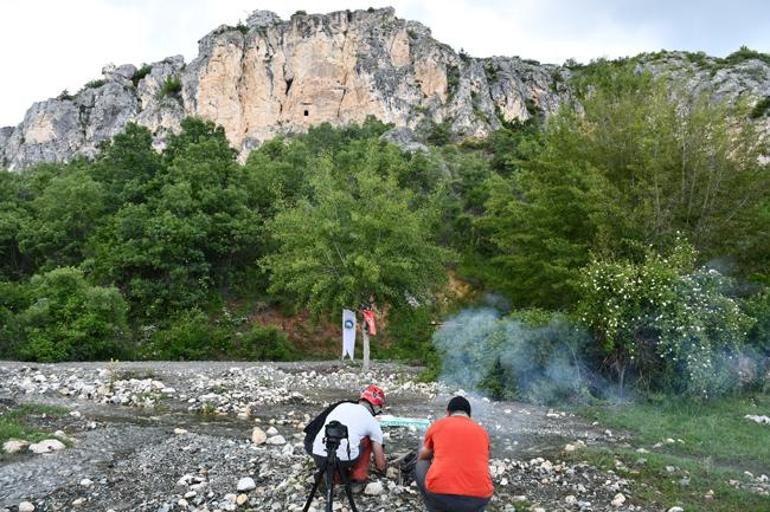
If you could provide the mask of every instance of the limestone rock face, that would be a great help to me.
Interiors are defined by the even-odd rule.
[[[0,129],[0,168],[21,169],[42,161],[65,161],[77,155],[94,156],[100,143],[120,132],[131,121],[151,129],[158,149],[163,148],[168,135],[177,131],[184,116],[198,116],[222,125],[231,143],[245,157],[252,148],[279,134],[302,132],[312,125],[328,122],[335,126],[364,121],[368,115],[421,135],[442,122],[456,138],[484,137],[506,122],[523,121],[535,115],[549,115],[573,97],[567,82],[573,73],[565,67],[541,64],[516,57],[473,58],[433,39],[430,30],[419,23],[397,18],[392,8],[296,15],[285,21],[270,11],[255,11],[242,26],[221,26],[199,40],[199,55],[187,65],[181,56],[171,57],[146,67],[108,65],[102,70],[103,80],[90,84],[73,96],[66,95],[33,104],[18,127]],[[732,99],[749,96],[758,100],[770,94],[770,68],[762,61],[749,61],[714,71],[700,69],[683,54],[674,53],[643,64],[646,68],[678,77],[690,89],[712,87],[717,95]],[[400,141],[409,132],[393,132]],[[766,115],[759,124],[770,125]]]

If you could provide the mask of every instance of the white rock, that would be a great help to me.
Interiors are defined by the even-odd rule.
[[[256,445],[260,445],[264,444],[267,440],[267,435],[262,429],[258,427],[254,427],[251,437],[252,442]]]
[[[667,512],[684,512],[684,510],[683,508],[678,506],[675,506],[668,509],[667,508]]]
[[[615,507],[620,507],[625,503],[626,499],[626,497],[621,493],[617,493],[611,502],[611,505]]]
[[[382,484],[378,481],[374,481],[367,484],[365,488],[364,493],[368,495],[379,495],[384,492],[384,488]]]
[[[572,495],[569,495],[565,497],[564,500],[568,505],[572,505],[577,503],[577,499],[576,497]]]
[[[23,501],[25,502],[21,502],[18,506],[18,511],[21,512],[32,512],[35,510],[35,506],[31,503],[27,501]]]
[[[187,474],[185,474],[177,481],[176,485],[180,487],[184,487],[189,485],[193,477],[193,475]]]
[[[236,499],[236,505],[241,506],[247,503],[249,499],[247,494],[239,494]]]
[[[10,454],[17,453],[23,450],[29,446],[29,442],[24,440],[10,439],[3,444],[3,452]]]
[[[271,436],[274,436],[278,434],[279,433],[277,429],[273,426],[272,426],[267,430],[267,434]]]
[[[36,454],[42,454],[60,450],[64,449],[65,445],[60,441],[56,439],[47,439],[37,443],[32,444],[29,446],[29,450]]]
[[[275,435],[275,436],[268,438],[266,442],[271,445],[282,445],[286,443],[286,441],[284,437],[280,435]]]
[[[72,505],[77,507],[81,505],[86,501],[85,498],[81,498],[83,497],[75,499],[72,503]]]
[[[244,477],[239,480],[237,486],[237,491],[242,492],[249,491],[255,489],[256,485],[254,481],[251,477]]]
[[[92,486],[94,482],[91,480],[87,478],[85,478],[80,481],[80,485],[84,487],[88,487]]]
[[[766,424],[770,425],[770,417],[763,415],[762,416],[758,415],[745,415],[744,417],[759,424]]]
[[[174,434],[179,435],[183,435],[188,433],[189,432],[185,429],[181,428],[175,428],[174,430]]]

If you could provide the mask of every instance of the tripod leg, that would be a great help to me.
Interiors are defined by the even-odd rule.
[[[334,475],[336,464],[331,464],[327,463],[325,475],[326,481],[326,499],[325,512],[333,512],[334,479]]]
[[[316,493],[320,483],[324,476],[327,464],[325,463],[316,473],[314,476],[314,484],[302,512],[308,512],[309,508]]]
[[[354,501],[350,482],[348,477],[347,470],[339,466],[339,471],[341,475],[346,495],[351,506],[352,512],[358,512],[357,508]]]

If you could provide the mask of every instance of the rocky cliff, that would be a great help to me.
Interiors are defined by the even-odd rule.
[[[157,147],[163,147],[165,136],[178,129],[184,116],[199,116],[223,125],[233,146],[245,156],[249,150],[277,134],[302,131],[311,125],[327,122],[337,125],[363,121],[369,114],[401,128],[423,131],[444,122],[457,137],[482,137],[501,126],[502,121],[525,120],[534,115],[549,114],[570,97],[570,69],[512,57],[472,58],[433,39],[428,28],[416,22],[399,19],[391,8],[336,12],[324,15],[295,14],[288,22],[267,11],[255,11],[242,26],[221,26],[199,41],[199,56],[187,65],[182,57],[174,57],[137,69],[134,65],[105,66],[102,79],[90,83],[73,96],[67,94],[34,104],[17,127],[0,129],[0,167],[18,170],[41,161],[64,161],[76,155],[94,156],[100,144],[121,131],[131,121],[147,127],[155,134]],[[736,97],[748,92],[759,98],[768,94],[770,83],[768,63],[759,61],[748,68],[724,71],[729,80],[724,93]],[[687,74],[697,84],[714,80],[713,76]],[[686,69],[694,63],[663,64]],[[752,80],[734,79],[746,75]]]

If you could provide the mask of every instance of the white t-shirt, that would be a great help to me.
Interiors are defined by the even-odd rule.
[[[369,411],[366,406],[355,403],[342,403],[333,409],[326,418],[324,425],[316,436],[313,446],[313,454],[323,457],[327,456],[324,440],[325,434],[325,426],[329,423],[336,420],[348,428],[348,438],[350,442],[350,455],[348,458],[348,440],[343,439],[337,451],[338,459],[346,461],[357,459],[359,452],[359,444],[364,437],[369,437],[371,441],[383,444],[383,434],[380,426]]]

